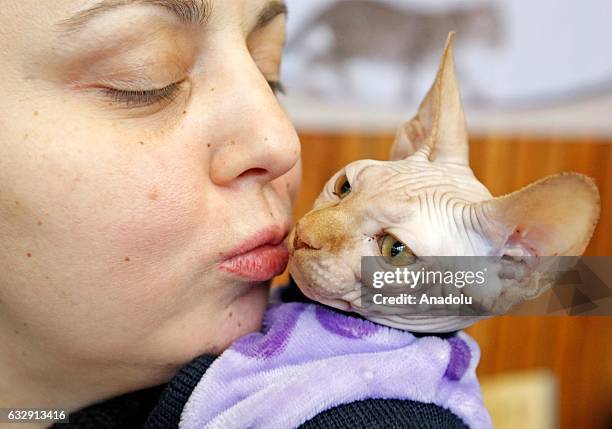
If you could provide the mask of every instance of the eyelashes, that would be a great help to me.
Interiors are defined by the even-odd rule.
[[[181,82],[176,82],[162,88],[149,90],[128,90],[113,88],[104,88],[104,92],[113,102],[124,105],[128,107],[139,107],[148,106],[164,102],[169,102],[173,101],[179,91]]]
[[[267,80],[268,84],[275,95],[282,94],[286,94],[286,92],[285,88],[281,82],[277,80],[276,81],[272,80]]]
[[[147,90],[129,90],[114,88],[104,88],[103,91],[113,102],[124,105],[127,107],[141,107],[150,106],[162,103],[169,103],[173,101],[178,94],[181,88],[182,81],[173,83],[163,88]],[[285,94],[285,89],[280,81],[267,80],[268,84],[275,95],[281,94]]]

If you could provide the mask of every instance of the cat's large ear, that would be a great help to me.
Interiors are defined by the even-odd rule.
[[[431,160],[437,162],[447,162],[465,165],[469,164],[468,151],[468,139],[463,109],[461,103],[453,55],[453,37],[454,33],[450,33],[447,39],[438,72],[434,83],[419,107],[417,115],[399,129],[391,153],[391,160],[404,159],[418,151]]]
[[[600,212],[599,192],[593,181],[588,177],[575,173],[561,173],[543,179],[513,193],[487,201],[472,204],[473,213],[485,236],[494,248],[500,250],[501,255],[516,256],[580,256],[588,244],[598,220]]]

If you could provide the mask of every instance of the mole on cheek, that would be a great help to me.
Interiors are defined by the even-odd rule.
[[[38,111],[34,111],[33,114],[33,116],[38,116],[39,114],[39,112]]]
[[[33,255],[29,252],[25,255],[29,258],[33,257],[31,256]]]
[[[148,197],[151,200],[157,200],[159,197],[159,191],[155,188],[149,192]]]

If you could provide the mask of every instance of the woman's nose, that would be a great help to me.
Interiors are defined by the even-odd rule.
[[[226,132],[216,136],[216,142],[213,146],[210,171],[212,182],[223,187],[238,181],[252,181],[260,183],[267,183],[285,174],[298,163],[300,155],[300,143],[295,129],[288,119],[266,81],[257,70],[254,76],[246,77],[243,69],[241,74],[242,90],[240,95],[232,98],[230,110],[237,113],[228,116],[227,123],[222,124]]]

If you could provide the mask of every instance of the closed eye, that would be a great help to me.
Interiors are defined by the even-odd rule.
[[[148,106],[164,102],[169,102],[173,101],[179,91],[182,82],[176,82],[162,88],[146,90],[130,90],[115,88],[102,88],[103,92],[114,102],[122,104],[128,107],[139,107]]]
[[[285,88],[281,82],[280,81],[268,80],[268,84],[275,95],[282,94],[286,94],[286,92]]]
[[[162,88],[147,90],[131,90],[115,88],[103,88],[103,92],[116,103],[124,104],[128,107],[139,107],[148,106],[164,102],[172,102],[178,93],[182,82],[176,82]],[[268,84],[275,95],[280,93],[285,95],[285,89],[280,81],[267,80]]]

